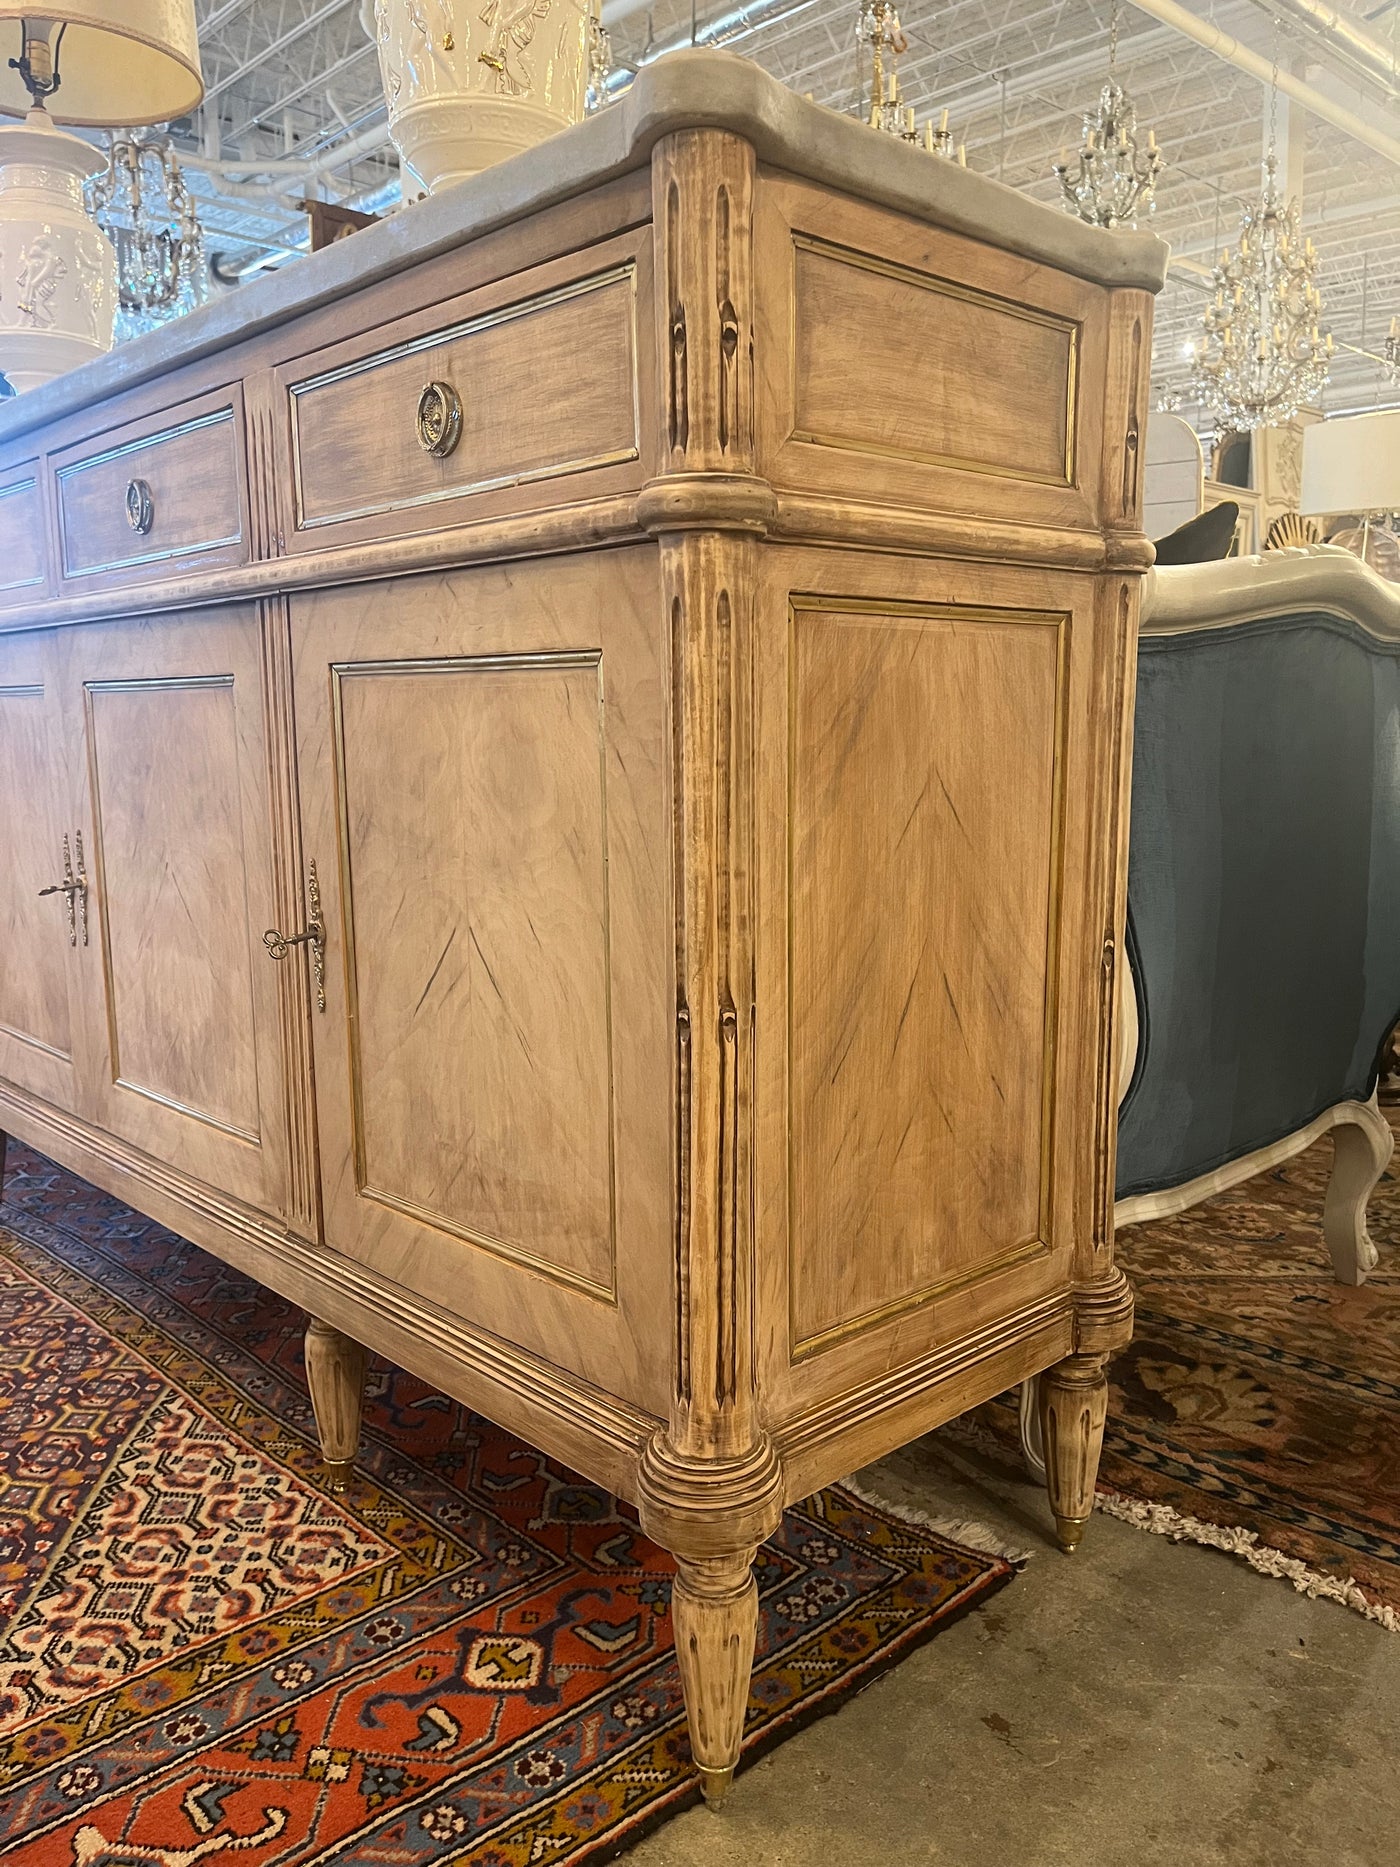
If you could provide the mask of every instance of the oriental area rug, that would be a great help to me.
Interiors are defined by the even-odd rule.
[[[1101,1508],[1153,1532],[1226,1550],[1307,1593],[1337,1599],[1400,1632],[1400,1150],[1371,1197],[1368,1224],[1381,1259],[1363,1287],[1336,1284],[1322,1237],[1321,1212],[1333,1156],[1327,1136],[1302,1155],[1172,1219],[1133,1226],[1119,1233],[1115,1254],[1135,1287],[1135,1339],[1111,1365],[1108,1423],[1099,1477]],[[1019,1464],[1013,1396],[942,1430]],[[1400,1134],[1400,1106],[1384,1110]]]
[[[166,1867],[459,1862],[485,1867],[597,1863],[698,1798],[672,1647],[669,1560],[607,1496],[395,1368],[372,1368],[363,1451],[345,1493],[326,1491],[301,1367],[302,1314],[198,1250],[13,1143],[0,1208],[0,1855],[10,1867]],[[757,1561],[762,1611],[744,1761],[843,1700],[1012,1578],[1012,1566],[833,1487],[792,1509]]]

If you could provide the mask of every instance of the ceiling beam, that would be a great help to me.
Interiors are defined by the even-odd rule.
[[[1137,9],[1173,28],[1210,52],[1266,84],[1276,79],[1273,64],[1236,38],[1189,11],[1176,0],[1130,0]],[[1400,166],[1400,141],[1281,67],[1276,74],[1277,90],[1298,102],[1313,114]]]

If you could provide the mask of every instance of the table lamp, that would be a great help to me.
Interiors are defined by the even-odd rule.
[[[1362,520],[1359,528],[1333,536],[1332,542],[1346,546],[1383,574],[1394,578],[1400,555],[1395,536],[1384,521],[1400,510],[1400,408],[1329,419],[1312,424],[1304,432],[1300,510],[1304,516],[1354,516]]]
[[[56,121],[91,127],[133,127],[167,121],[195,109],[204,94],[192,0],[38,0],[44,10],[0,0],[0,114],[24,116],[24,124],[0,128],[0,369],[16,391],[27,390],[111,348],[117,298],[115,258],[110,244],[84,210],[83,180],[105,166],[101,152],[56,126]]]

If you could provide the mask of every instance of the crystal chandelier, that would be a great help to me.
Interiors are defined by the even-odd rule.
[[[1202,402],[1225,430],[1243,433],[1285,422],[1317,397],[1328,379],[1333,337],[1320,331],[1321,299],[1314,278],[1316,257],[1311,240],[1301,237],[1298,203],[1281,201],[1276,184],[1277,61],[1271,92],[1268,142],[1260,198],[1244,205],[1237,251],[1224,250],[1213,273],[1214,296],[1204,315],[1204,336],[1195,359],[1195,383]]]
[[[919,128],[914,107],[905,103],[901,95],[897,59],[909,48],[893,0],[858,0],[857,45],[869,48],[871,60],[870,87],[864,112],[869,126],[933,154],[952,159],[955,153],[947,108],[943,110],[936,129],[931,117]],[[966,147],[958,144],[955,155],[959,165],[966,167]]]
[[[588,32],[588,66],[584,108],[586,114],[594,114],[609,103],[609,81],[613,68],[613,58],[610,36],[602,22],[600,10],[590,9]]]
[[[89,209],[116,249],[119,287],[118,338],[133,336],[188,311],[204,299],[207,283],[203,236],[194,201],[167,137],[140,139],[118,135],[112,141],[107,169],[89,184]]]
[[[1109,71],[1096,109],[1083,117],[1083,142],[1072,166],[1064,150],[1053,167],[1061,185],[1064,208],[1089,224],[1105,227],[1136,226],[1138,214],[1151,214],[1162,157],[1150,130],[1144,148],[1138,144],[1135,105],[1116,77],[1120,7],[1114,0],[1110,18]]]

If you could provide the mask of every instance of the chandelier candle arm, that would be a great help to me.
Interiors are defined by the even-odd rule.
[[[915,107],[906,103],[899,88],[898,59],[909,47],[893,0],[858,0],[856,35],[858,48],[869,48],[871,64],[868,102],[861,102],[859,113],[871,128],[890,135],[928,153],[952,159],[955,153],[948,108],[943,109],[936,129],[930,116],[920,130]],[[965,145],[957,145],[956,158],[960,166],[966,167]]]

